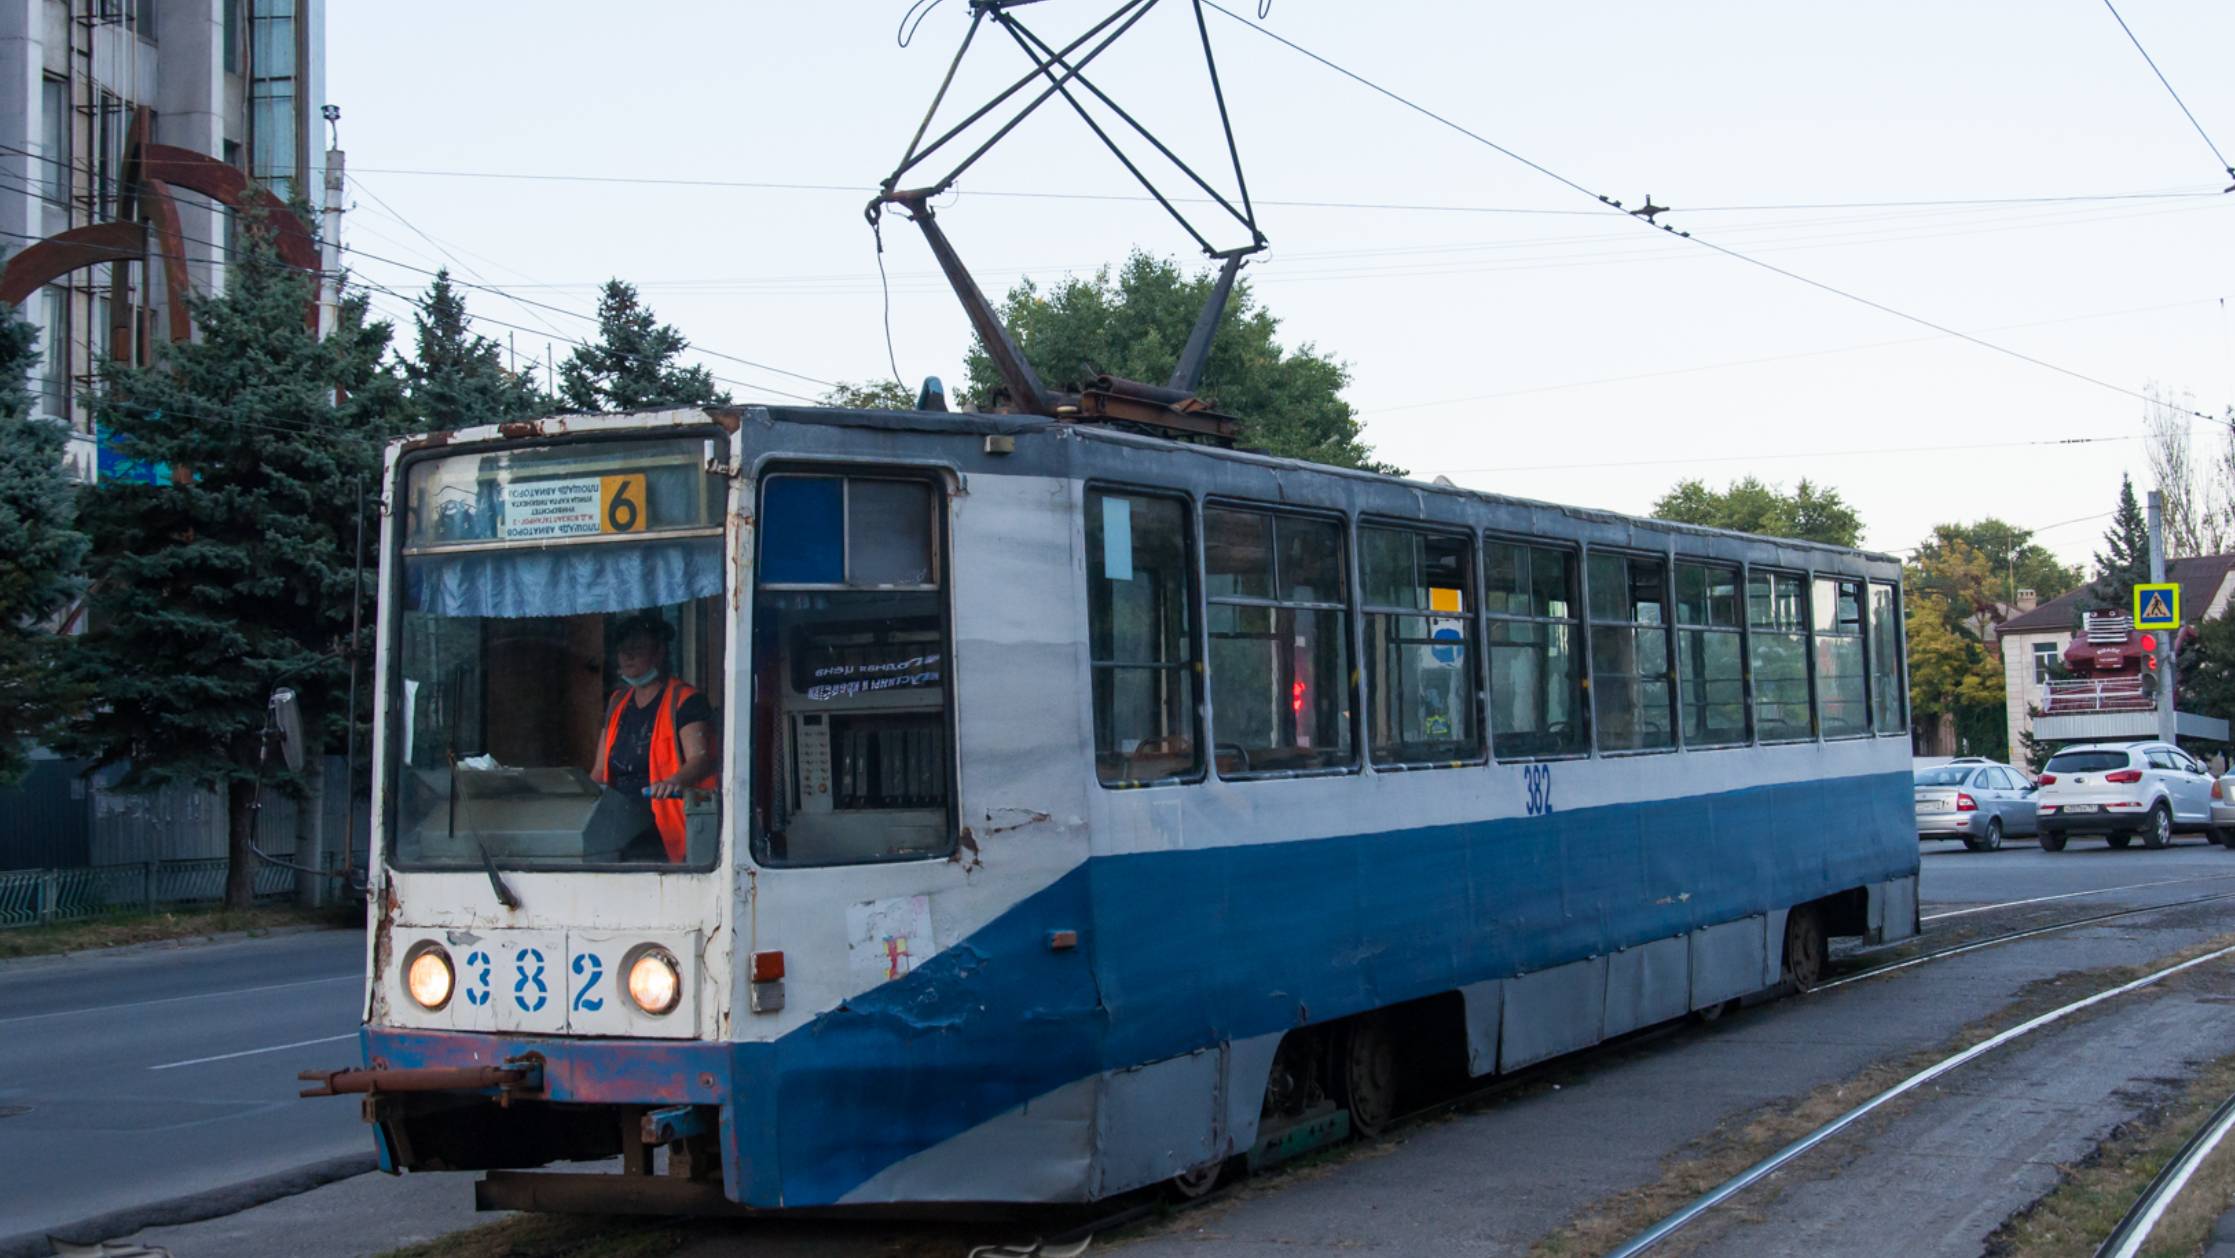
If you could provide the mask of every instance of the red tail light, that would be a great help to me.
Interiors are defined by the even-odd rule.
[[[1955,806],[1957,811],[1962,812],[1976,811],[1977,806],[1976,801],[1966,793],[1958,793]]]
[[[2219,779],[2215,779],[2212,784],[2210,792],[2210,798],[2217,800],[2224,799],[2221,781]]]
[[[2141,771],[2136,769],[2126,769],[2106,773],[2103,780],[2109,783],[2132,784],[2140,782],[2143,775]]]
[[[2058,780],[2054,774],[2042,773],[2037,780],[2037,785],[2044,786],[2053,784]]]

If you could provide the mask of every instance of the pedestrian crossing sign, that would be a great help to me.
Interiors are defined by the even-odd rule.
[[[2136,628],[2146,630],[2174,630],[2181,627],[2179,589],[2178,583],[2157,584],[2139,584],[2134,587],[2134,623]]]

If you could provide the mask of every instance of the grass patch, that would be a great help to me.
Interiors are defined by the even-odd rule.
[[[2028,985],[2016,1000],[1995,1013],[1970,1024],[1941,1044],[1873,1065],[1858,1074],[1726,1119],[1709,1133],[1669,1156],[1660,1179],[1594,1202],[1563,1227],[1540,1239],[1530,1252],[1543,1258],[1605,1253],[1765,1157],[1889,1087],[1948,1056],[2042,1013],[2169,966],[2235,943],[2230,934],[2175,952],[2142,965],[2069,972]],[[1916,1091],[1873,1114],[1869,1122],[1883,1123],[1930,1094]],[[2084,1251],[2088,1253],[2126,1206],[2122,1201]],[[2072,1017],[2087,1020],[2117,1007],[2110,1002]],[[2196,974],[2192,971],[2165,982],[2175,984]]]
[[[1990,1237],[1986,1251],[1990,1258],[2088,1258],[2154,1178],[2235,1088],[2235,1055],[2217,1060],[2192,1079],[2182,1095],[2121,1125],[2081,1163],[2065,1167],[2058,1187],[2009,1220]],[[2159,1223],[2143,1251],[2145,1255],[2196,1255],[2235,1187],[2235,1147],[2225,1142],[2204,1162]]]
[[[239,931],[255,935],[281,928],[303,926],[362,928],[364,917],[362,906],[350,905],[312,911],[291,906],[262,906],[236,911],[214,907],[184,908],[161,912],[106,915],[93,920],[0,930],[0,959],[50,955],[131,944],[197,939]]]

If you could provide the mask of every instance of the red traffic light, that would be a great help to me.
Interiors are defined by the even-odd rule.
[[[2144,666],[2146,670],[2154,672],[2159,668],[2158,656],[2153,652],[2148,654],[2144,658]]]
[[[2154,652],[2157,648],[2157,640],[2154,634],[2143,634],[2140,641],[2140,645],[2144,651]]]

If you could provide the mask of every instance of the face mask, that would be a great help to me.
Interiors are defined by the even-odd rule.
[[[655,668],[644,673],[637,675],[622,674],[622,679],[624,683],[633,688],[645,687],[660,677],[659,669]]]

